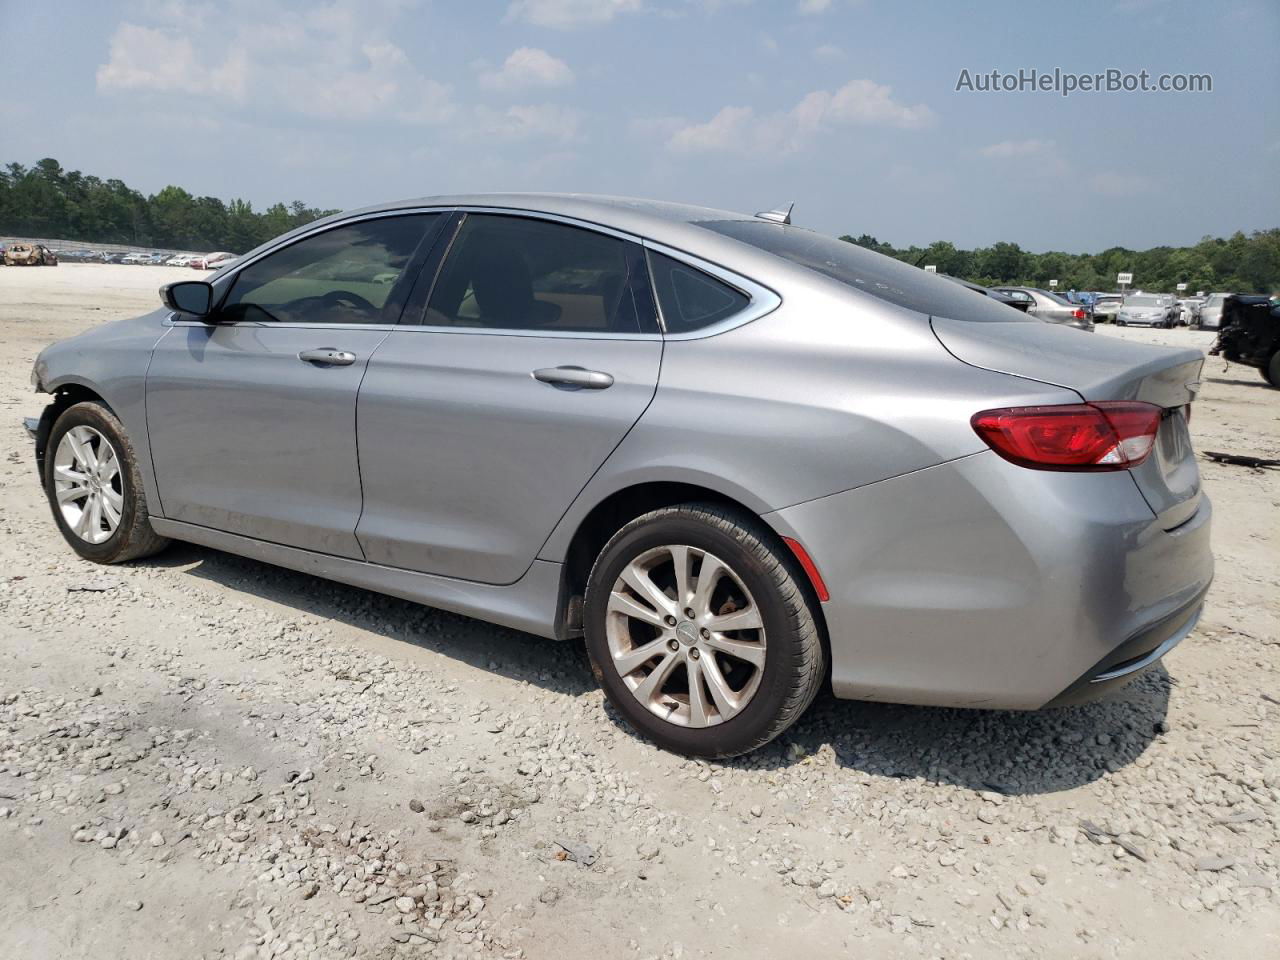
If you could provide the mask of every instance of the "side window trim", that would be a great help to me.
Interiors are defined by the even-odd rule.
[[[515,336],[568,339],[654,340],[662,336],[659,314],[642,238],[590,222],[542,212],[496,207],[460,206],[453,209],[455,215],[432,254],[439,250],[439,255],[429,257],[422,276],[430,269],[430,282],[424,285],[420,276],[402,315],[400,327],[455,335]],[[444,265],[468,215],[473,213],[533,220],[565,225],[622,241],[627,244],[628,290],[634,299],[638,321],[643,329],[633,333],[548,330],[488,327],[443,326],[427,324],[426,319],[427,308]],[[419,289],[425,291],[420,298]]]
[[[328,232],[364,222],[409,216],[438,215],[434,223],[425,230],[405,269],[405,275],[417,274],[423,261],[433,249],[442,229],[450,222],[453,208],[443,207],[422,207],[380,211],[336,221],[331,221],[270,247],[249,260],[236,264],[234,269],[212,281],[221,289],[216,298],[215,315],[222,310],[242,272],[253,265],[294,245]],[[400,309],[395,322],[375,324],[343,324],[286,322],[269,324],[253,321],[226,321],[223,326],[269,326],[282,328],[375,329],[393,329],[404,321],[405,308],[409,302],[412,288],[408,288],[400,303]],[[204,321],[179,319],[175,314],[168,323],[173,326],[208,326]],[[403,288],[404,275],[396,285]]]
[[[665,322],[661,322],[661,311],[659,306],[658,313],[663,331],[663,338],[667,340],[691,340],[714,336],[747,324],[776,310],[782,304],[782,299],[775,291],[756,282],[696,256],[660,243],[645,239],[640,242],[644,248],[663,255],[709,275],[746,296],[749,302],[743,309],[713,324],[691,331],[676,333],[667,332]],[[655,304],[659,303],[656,290],[652,288],[652,270],[649,269],[650,294]]]

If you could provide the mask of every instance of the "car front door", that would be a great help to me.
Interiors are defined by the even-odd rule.
[[[370,562],[499,585],[517,581],[528,569],[558,520],[650,403],[656,389],[662,346],[641,246],[632,241],[592,229],[535,217],[465,213],[432,286],[429,299],[406,310],[404,323],[389,335],[372,357],[358,400],[359,448],[365,503],[356,535]]]
[[[148,430],[163,513],[169,519],[332,555],[361,559],[354,532],[362,504],[355,432],[356,395],[370,357],[395,325],[440,215],[427,213],[364,219],[305,236],[248,264],[234,274],[219,309],[209,323],[177,319],[156,346],[145,384]]]

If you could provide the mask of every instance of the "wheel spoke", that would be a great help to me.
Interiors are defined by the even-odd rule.
[[[87,474],[75,470],[68,466],[55,466],[54,470],[55,478],[68,481],[80,485],[86,484],[89,478]]]
[[[724,654],[732,658],[746,662],[758,668],[763,668],[766,654],[765,648],[757,643],[750,643],[726,638],[714,632],[710,638],[706,638],[701,641],[701,645]]]
[[[614,656],[614,664],[619,676],[626,676],[667,649],[666,640],[658,639]]]
[[[650,673],[633,691],[634,695],[643,703],[648,704],[662,688],[674,668],[681,659],[679,655],[675,652],[668,651],[666,655],[653,669]]]
[[[79,499],[88,496],[90,491],[87,486],[76,485],[61,489],[56,491],[56,498],[60,504]]]
[[[649,577],[647,573],[640,569],[635,563],[630,563],[623,571],[621,576],[624,582],[634,590],[643,599],[648,602],[659,612],[668,615],[674,615],[676,608],[675,603],[663,593]]]
[[[97,465],[97,477],[105,484],[110,482],[119,471],[119,467],[114,450],[110,445],[104,442],[101,446],[100,450],[102,454]]]
[[[91,495],[83,506],[75,527],[76,534],[83,539],[90,540],[91,522],[91,515],[93,499]]]
[[[80,435],[81,428],[74,428],[63,437],[68,443],[75,459],[85,472],[91,473],[97,468],[97,459],[93,452],[91,444],[86,437]]]
[[[608,611],[625,615],[655,626],[663,626],[665,621],[663,615],[640,603],[628,596],[615,591],[609,595]]]
[[[689,721],[691,726],[698,727],[704,727],[708,725],[709,719],[702,667],[702,659],[689,659],[687,663],[689,696]]]
[[[674,545],[669,548],[673,561],[676,590],[676,603],[681,610],[688,606],[693,597],[690,568],[692,560],[689,547],[684,545]]]
[[[736,714],[740,708],[735,695],[728,685],[713,657],[704,657],[702,661],[702,671],[712,698],[721,717],[726,720]]]
[[[705,624],[709,630],[719,632],[726,632],[739,630],[760,629],[762,624],[758,611],[753,605],[744,609],[731,613],[710,618]]]
[[[108,531],[113,533],[120,522],[121,514],[118,507],[105,492],[100,497],[101,511],[107,522]]]
[[[704,554],[698,576],[696,588],[690,605],[698,616],[705,616],[710,613],[710,602],[716,585],[725,572],[725,567],[719,560],[709,554]]]
[[[90,515],[88,537],[92,542],[100,542],[102,530],[102,499],[100,494],[96,494],[89,499],[88,504]]]

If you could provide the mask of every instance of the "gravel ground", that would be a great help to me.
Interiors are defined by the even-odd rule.
[[[604,704],[578,649],[184,544],[138,565],[104,569],[79,561],[59,538],[43,501],[19,419],[41,407],[26,385],[31,362],[42,345],[95,324],[151,309],[158,284],[185,274],[170,268],[63,265],[55,269],[0,268],[0,929],[0,957],[638,957],[798,956],[1015,957],[1196,957],[1280,955],[1278,583],[1280,473],[1201,463],[1215,513],[1218,576],[1201,627],[1156,670],[1105,703],[1038,714],[927,709],[822,700],[790,734],[758,754],[728,763],[689,762],[640,742]],[[1280,457],[1280,397],[1254,371],[1212,359],[1191,426],[1199,447]],[[1208,333],[1104,329],[1098,335],[1208,346]]]

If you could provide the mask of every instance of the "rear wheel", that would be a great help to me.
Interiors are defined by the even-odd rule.
[[[1280,388],[1280,351],[1276,351],[1271,357],[1267,365],[1263,367],[1261,371],[1264,378],[1272,387]]]
[[[123,562],[153,554],[166,547],[170,540],[155,533],[151,526],[134,451],[120,421],[103,403],[83,402],[70,407],[60,415],[51,430],[45,456],[45,489],[57,526],[70,546],[84,559],[106,564]]]
[[[769,742],[794,723],[811,703],[825,675],[825,655],[807,589],[789,553],[768,528],[750,516],[711,504],[689,504],[655,510],[629,523],[612,538],[599,555],[589,578],[584,613],[587,647],[596,676],[613,704],[631,724],[664,748],[690,755],[720,757],[745,753]]]

